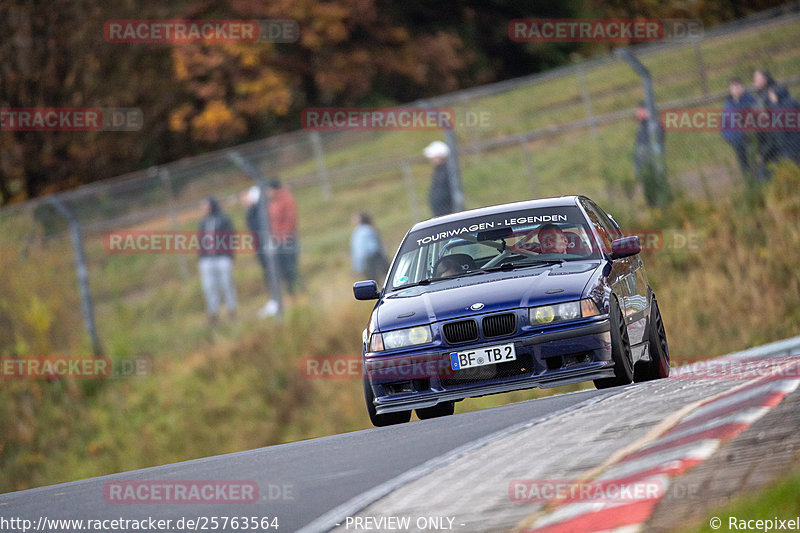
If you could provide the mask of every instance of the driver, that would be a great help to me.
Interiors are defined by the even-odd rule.
[[[538,231],[538,237],[541,248],[541,253],[549,253],[566,254],[569,242],[567,238],[560,227],[551,223],[547,223],[540,227]]]
[[[468,271],[470,267],[468,263],[464,261],[464,259],[455,255],[449,255],[441,259],[437,265],[435,275],[437,277],[448,277],[464,273]]]

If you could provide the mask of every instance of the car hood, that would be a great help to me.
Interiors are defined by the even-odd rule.
[[[587,284],[598,272],[601,267],[601,261],[576,261],[553,266],[524,269],[459,278],[449,281],[440,281],[427,286],[419,286],[388,293],[375,310],[378,328],[382,331],[453,319],[473,315],[580,299]],[[474,304],[484,304],[480,309],[473,309]]]

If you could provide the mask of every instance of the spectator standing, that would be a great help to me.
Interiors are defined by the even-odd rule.
[[[262,229],[260,223],[258,212],[258,203],[260,199],[261,191],[260,187],[253,186],[243,194],[242,202],[247,208],[245,217],[247,226],[250,232],[254,234],[255,238],[259,244],[257,251],[257,258],[262,269],[265,282],[268,288],[267,277],[267,272],[268,266],[265,246],[260,243]]]
[[[353,223],[355,227],[351,236],[351,255],[353,270],[360,275],[369,280],[376,280],[380,284],[387,273],[389,266],[389,261],[384,250],[381,238],[377,230],[374,226],[372,218],[369,214],[363,212],[353,216]]]
[[[771,175],[767,165],[779,159],[778,138],[775,132],[765,131],[758,131],[756,134],[758,157],[757,173],[759,180],[763,182],[768,180]],[[755,103],[753,107],[756,110],[766,111],[770,107],[770,103],[768,93],[770,88],[776,85],[775,80],[767,70],[763,69],[759,69],[754,72],[753,78],[753,82],[755,90],[754,95]]]
[[[228,215],[223,212],[217,200],[210,196],[207,200],[207,213],[200,223],[199,230],[200,249],[199,258],[199,270],[203,292],[205,297],[208,319],[210,324],[216,323],[218,319],[220,300],[220,291],[224,297],[226,307],[231,317],[235,316],[237,305],[235,290],[232,279],[233,250],[218,247],[217,233],[234,232],[233,225]],[[226,238],[220,240],[224,242],[229,242]]]
[[[425,148],[423,152],[434,168],[429,195],[429,203],[434,216],[436,217],[452,213],[454,211],[453,202],[452,191],[447,161],[450,154],[450,150],[447,144],[441,141],[434,141]]]
[[[268,210],[271,239],[270,245],[275,246],[276,256],[282,284],[290,295],[295,293],[297,278],[297,255],[298,249],[297,226],[297,211],[295,199],[289,190],[285,188],[279,180],[275,179],[270,181],[267,191],[269,200]]]
[[[774,133],[776,140],[776,147],[780,158],[790,159],[800,166],[800,131],[797,130],[796,123],[789,123],[785,120],[780,121],[785,125],[785,130]],[[795,98],[791,96],[787,88],[776,84],[771,86],[768,90],[769,107],[775,112],[779,112],[787,116],[790,114],[796,117],[800,110],[800,104]]]
[[[248,228],[254,235],[256,240],[259,244],[256,252],[259,263],[261,267],[265,285],[268,291],[270,290],[270,283],[268,271],[269,265],[267,254],[267,248],[270,244],[271,240],[268,235],[262,244],[262,232],[261,221],[258,210],[261,196],[261,188],[257,186],[253,186],[242,194],[242,202],[247,208],[245,217]],[[263,318],[277,314],[279,310],[279,305],[277,301],[270,297],[266,304],[258,310],[258,316]],[[264,204],[265,213],[265,217],[268,216],[266,212],[266,204]]]
[[[747,133],[737,129],[728,127],[722,129],[722,136],[734,149],[743,175],[748,182],[752,177],[753,169],[751,161],[752,138]],[[729,93],[723,108],[724,115],[728,117],[722,124],[731,124],[731,117],[735,114],[743,115],[754,106],[756,102],[752,95],[747,91],[739,77],[729,79]]]

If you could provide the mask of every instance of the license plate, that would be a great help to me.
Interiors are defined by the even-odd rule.
[[[503,345],[493,346],[462,352],[450,352],[451,369],[457,370],[516,360],[516,354],[514,344],[507,344]]]

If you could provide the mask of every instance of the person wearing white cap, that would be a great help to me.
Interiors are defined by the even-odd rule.
[[[242,194],[241,201],[247,207],[246,216],[246,222],[249,230],[257,235],[257,242],[260,242],[261,232],[261,227],[258,212],[258,203],[262,192],[258,186],[252,186]],[[268,267],[266,252],[262,246],[258,246],[257,257],[262,270],[265,285],[269,290],[269,282],[267,273]],[[274,299],[270,298],[266,305],[258,310],[258,315],[261,317],[271,316],[276,314],[278,309],[278,304]]]
[[[450,149],[447,144],[441,141],[434,141],[427,146],[423,152],[426,158],[430,161],[434,168],[429,196],[429,202],[434,216],[441,216],[453,212],[453,202],[449,174],[447,166],[447,160],[450,154]]]

